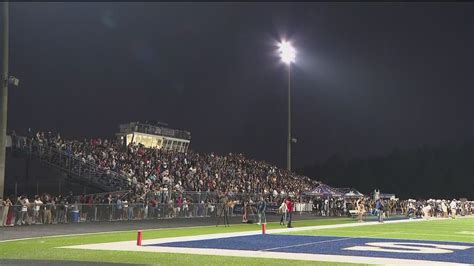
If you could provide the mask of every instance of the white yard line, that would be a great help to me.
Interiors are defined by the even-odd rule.
[[[359,237],[347,237],[345,238],[340,238],[328,240],[318,241],[307,243],[297,244],[279,247],[264,249],[261,251],[268,251],[282,249],[290,248],[295,247],[305,246],[309,245],[325,243],[333,242],[344,241],[356,238],[361,238]],[[374,234],[367,236],[363,236],[370,238],[370,237],[374,237],[382,235],[391,234],[396,234],[399,232],[390,232],[386,233],[380,233]]]
[[[353,237],[349,237],[345,238],[340,238],[328,240],[318,241],[306,243],[290,245],[277,247],[265,249],[261,250],[264,251],[268,251],[281,249],[285,249],[294,247],[298,247],[310,245],[325,243],[341,241],[350,240],[348,239],[353,239]]]

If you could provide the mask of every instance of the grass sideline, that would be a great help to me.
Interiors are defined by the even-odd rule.
[[[81,261],[158,265],[269,265],[315,265],[314,261],[305,261],[270,259],[213,256],[201,255],[187,255],[167,253],[130,252],[126,251],[112,251],[67,249],[56,249],[56,247],[75,245],[112,242],[136,240],[136,230],[130,231],[85,234],[74,236],[45,237],[5,242],[0,242],[0,259],[56,260]],[[220,233],[241,232],[259,230],[259,225],[238,224],[227,227],[206,226],[187,228],[155,229],[143,230],[143,239],[150,239]],[[294,221],[296,227],[350,223],[356,222],[349,218],[337,218],[335,219],[322,219]],[[356,264],[322,262],[317,262],[318,265],[362,265]],[[268,223],[267,229],[277,229],[282,228],[278,223]]]

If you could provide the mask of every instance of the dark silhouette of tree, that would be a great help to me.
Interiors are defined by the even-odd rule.
[[[345,161],[340,155],[334,155],[322,163],[317,162],[302,169],[301,173],[336,187],[354,187],[365,193],[370,193],[376,188],[380,189],[382,193],[394,193],[402,198],[458,198],[463,197],[474,198],[474,140],[468,140],[458,144],[447,144],[434,147],[423,146],[413,150],[404,150],[394,149],[385,155],[366,158],[356,158]]]

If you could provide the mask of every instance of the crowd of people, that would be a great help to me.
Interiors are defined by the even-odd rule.
[[[221,191],[235,193],[258,193],[269,194],[273,197],[291,195],[297,195],[314,187],[318,183],[305,176],[300,176],[267,163],[246,158],[241,154],[218,155],[214,153],[202,154],[193,151],[179,152],[154,148],[147,148],[140,144],[132,143],[125,145],[119,140],[103,140],[99,138],[81,141],[64,139],[58,134],[39,132],[34,135],[30,132],[24,145],[31,145],[38,148],[39,152],[49,148],[60,150],[65,156],[80,160],[84,163],[94,164],[101,170],[108,174],[117,173],[127,181],[130,187],[136,194],[143,195],[150,191]]]
[[[336,197],[332,198],[323,197],[302,198],[302,193],[315,187],[319,183],[304,176],[297,175],[264,162],[249,159],[240,154],[217,155],[213,153],[201,154],[192,151],[180,152],[145,147],[140,144],[132,143],[125,145],[118,140],[93,139],[80,141],[63,139],[59,134],[38,132],[34,135],[30,129],[26,137],[21,139],[13,132],[12,137],[13,146],[37,153],[41,157],[49,156],[55,163],[71,165],[72,160],[81,162],[76,167],[87,165],[102,174],[98,177],[103,179],[122,178],[127,185],[124,192],[76,196],[71,193],[66,196],[53,196],[46,194],[29,199],[25,196],[12,196],[0,200],[0,226],[35,224],[67,223],[74,220],[83,221],[101,221],[206,216],[216,215],[222,203],[219,194],[223,193],[233,202],[229,209],[229,215],[233,215],[235,205],[240,207],[246,221],[249,206],[253,205],[261,220],[270,208],[273,212],[284,212],[283,225],[288,218],[291,227],[291,217],[287,214],[294,211],[309,212],[319,216],[348,216],[351,210],[357,212],[360,220],[367,214],[379,216],[380,222],[385,217],[397,214],[409,217],[419,217],[428,215],[432,217],[445,217],[454,213],[463,214],[472,214],[472,203],[468,202],[437,200],[419,201],[409,200],[375,200],[371,197],[353,198]],[[78,212],[78,217],[71,215]],[[290,204],[291,211],[287,211]]]
[[[403,207],[406,213],[406,216],[410,218],[416,218],[414,217],[429,219],[433,217],[444,218],[450,217],[455,219],[457,215],[469,215],[473,213],[474,209],[474,202],[468,201],[462,201],[454,199],[450,200],[442,199],[432,199],[420,201],[410,199],[403,202]]]
[[[360,198],[352,201],[351,205],[355,206],[355,210],[357,211],[358,220],[363,221],[364,215],[368,214],[377,215],[379,218],[379,222],[383,222],[383,219],[393,215],[401,215],[411,219],[416,218],[420,218],[429,219],[434,217],[439,218],[446,218],[450,217],[455,219],[457,215],[470,215],[474,214],[474,201],[462,201],[454,199],[452,200],[439,199],[419,200],[410,199],[406,200],[384,199],[377,199],[360,197]]]
[[[220,206],[218,198],[210,197],[199,202],[179,195],[175,198],[166,196],[162,201],[159,197],[149,196],[139,198],[129,192],[125,193],[108,193],[74,196],[71,191],[68,195],[51,196],[50,194],[37,195],[31,200],[26,196],[10,197],[0,198],[0,226],[17,226],[37,224],[54,224],[84,222],[102,221],[138,220],[149,219],[187,217],[204,217],[215,216]]]

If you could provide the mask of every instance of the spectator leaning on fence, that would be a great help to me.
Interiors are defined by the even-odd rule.
[[[33,224],[35,224],[40,223],[42,219],[41,220],[40,212],[40,208],[42,208],[43,203],[40,198],[40,196],[36,195],[35,197],[33,211]]]

